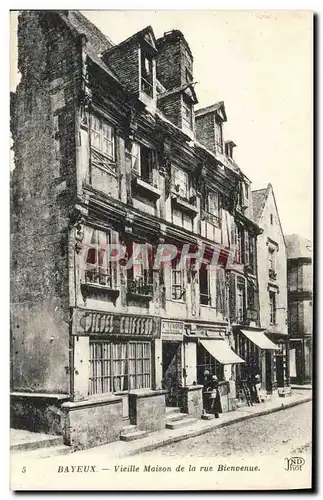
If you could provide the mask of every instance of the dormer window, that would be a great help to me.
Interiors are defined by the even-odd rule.
[[[192,108],[192,104],[189,103],[184,100],[186,99],[183,99],[183,125],[191,129],[193,125]]]
[[[223,136],[222,123],[220,122],[215,122],[215,148],[218,152],[223,153]]]
[[[152,98],[154,94],[153,87],[153,56],[143,49],[141,51],[141,90],[146,94]]]

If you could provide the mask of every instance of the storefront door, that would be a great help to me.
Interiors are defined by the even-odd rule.
[[[168,392],[166,396],[166,406],[179,406],[180,403],[179,398],[179,389],[181,385],[181,343],[167,341],[163,341],[162,345],[163,375],[163,388],[167,390]]]
[[[282,355],[276,355],[276,375],[277,387],[284,387],[284,356]]]
[[[273,386],[272,385],[272,355],[271,351],[266,350],[265,358],[266,376],[266,389],[268,393],[272,393]]]

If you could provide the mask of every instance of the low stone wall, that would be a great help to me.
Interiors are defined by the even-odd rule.
[[[219,393],[221,406],[222,413],[230,412],[232,407],[229,403],[230,386],[229,381],[223,381],[219,383],[218,389]]]
[[[166,401],[165,396],[168,391],[162,390],[138,390],[138,391],[129,391],[129,415],[131,424],[137,425],[138,429],[143,430],[155,431],[165,429],[166,405]]]
[[[34,393],[17,393],[10,393],[10,425],[12,428],[28,430],[32,432],[39,432],[49,434],[63,435],[63,414],[61,408],[62,403],[69,400],[69,395]]]
[[[123,426],[122,407],[122,398],[119,396],[103,396],[79,402],[66,402],[61,407],[64,414],[64,443],[73,447],[74,450],[78,450],[93,447],[99,445],[109,443],[120,439],[120,432]]]
[[[203,385],[188,385],[190,386],[185,386],[181,388],[181,411],[185,413],[194,418],[200,419],[203,411],[203,395],[202,393],[203,389]]]

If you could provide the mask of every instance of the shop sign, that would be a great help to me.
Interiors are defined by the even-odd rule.
[[[106,313],[91,311],[87,311],[85,312],[78,312],[77,326],[75,334],[78,335],[115,335],[134,336],[157,337],[158,335],[160,322],[159,318],[148,316],[140,316]]]
[[[184,328],[184,324],[183,322],[173,321],[163,320],[161,324],[161,338],[164,340],[168,340],[181,341],[183,340]]]

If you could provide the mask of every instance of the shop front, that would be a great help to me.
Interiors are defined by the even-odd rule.
[[[162,320],[161,325],[162,358],[162,388],[167,391],[166,400],[166,405],[176,407],[180,406],[181,398],[181,388],[184,386],[183,373],[184,366],[183,361],[183,348],[184,322],[173,320]]]
[[[239,329],[235,331],[236,350],[239,355],[246,361],[245,365],[240,365],[237,374],[237,386],[241,386],[242,381],[249,381],[255,379],[255,377],[260,377],[261,385],[261,389],[272,395],[273,390],[277,388],[276,372],[275,365],[275,352],[279,351],[279,347],[270,340],[265,334],[265,330],[244,327],[243,329]]]
[[[137,403],[140,394],[145,396],[145,410],[154,397],[165,401],[165,391],[155,390],[155,347],[154,342],[160,335],[160,319],[156,317],[103,312],[77,309],[73,316],[72,336],[73,368],[71,379],[73,390],[73,401],[65,405],[67,421],[71,422],[72,414],[79,413],[79,424],[83,413],[88,420],[86,425],[94,427],[88,435],[101,433],[101,439],[107,442],[118,438],[120,428],[134,419],[133,414],[137,415],[136,410],[130,406]],[[91,413],[84,410],[95,407],[93,415],[97,413],[95,423],[91,418]],[[82,412],[76,412],[77,408],[82,408]],[[163,406],[163,402],[160,406],[162,412]]]

